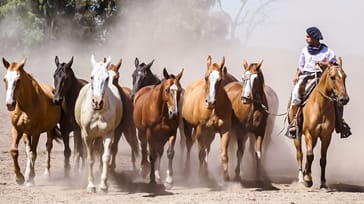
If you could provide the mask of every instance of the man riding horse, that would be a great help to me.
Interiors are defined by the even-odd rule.
[[[304,105],[304,100],[308,98],[308,94],[316,86],[323,71],[320,67],[324,67],[326,62],[332,63],[336,63],[337,61],[335,54],[328,46],[319,41],[324,39],[319,29],[315,27],[309,27],[306,31],[306,41],[308,45],[302,49],[299,59],[299,66],[293,80],[294,86],[291,96],[290,106],[288,115],[289,117],[289,124],[286,136],[293,139],[297,136],[302,123],[302,119],[300,107]],[[343,118],[343,106],[339,106],[335,101],[335,106],[336,120],[335,129],[337,133],[341,133],[341,138],[347,138],[352,134],[348,125]]]

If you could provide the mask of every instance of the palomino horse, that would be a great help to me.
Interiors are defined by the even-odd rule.
[[[223,57],[220,64],[212,63],[209,55],[207,61],[207,70],[203,79],[190,83],[185,92],[182,108],[182,115],[184,122],[184,127],[186,139],[187,153],[186,167],[189,169],[190,163],[190,151],[195,138],[198,140],[199,148],[200,173],[207,173],[207,157],[210,150],[210,146],[215,136],[216,131],[221,134],[221,156],[225,180],[229,180],[228,171],[228,156],[227,152],[230,134],[232,110],[231,103],[225,91],[223,82],[224,76],[223,68],[225,61],[225,57]],[[192,130],[194,127],[194,135],[192,138]]]
[[[123,115],[123,106],[118,89],[113,83],[112,79],[114,74],[113,70],[109,72],[107,68],[110,63],[110,58],[109,56],[106,62],[96,62],[94,57],[92,54],[91,61],[93,69],[91,73],[91,82],[82,88],[76,101],[75,110],[75,118],[77,123],[81,129],[81,134],[85,144],[87,152],[88,170],[88,183],[87,190],[90,192],[95,192],[96,188],[94,184],[93,168],[94,160],[94,152],[100,150],[100,146],[95,145],[100,144],[103,140],[102,170],[101,177],[100,190],[104,191],[108,190],[107,180],[108,176],[108,172],[111,156],[111,149],[115,136],[115,130],[120,123]]]
[[[131,147],[132,163],[134,171],[136,168],[135,162],[136,158],[139,154],[139,142],[137,138],[136,129],[135,125],[133,121],[133,103],[130,95],[131,91],[128,87],[121,87],[119,84],[119,69],[122,63],[121,58],[116,65],[112,64],[108,65],[108,70],[114,72],[113,84],[117,87],[123,104],[123,117],[120,124],[116,129],[116,133],[113,144],[111,150],[112,154],[111,169],[114,170],[116,165],[115,160],[118,149],[118,143],[121,137],[122,132],[123,133],[127,141]],[[106,62],[106,57],[103,61]]]
[[[225,89],[232,104],[232,108],[234,113],[233,116],[232,131],[236,136],[238,148],[237,151],[237,164],[235,170],[235,178],[240,181],[240,165],[244,150],[244,146],[248,138],[247,134],[252,133],[251,135],[256,137],[249,140],[255,141],[255,149],[256,157],[260,161],[262,144],[265,133],[268,115],[264,108],[261,106],[268,107],[267,97],[264,91],[264,78],[261,69],[262,62],[249,64],[244,59],[243,66],[245,70],[243,77],[243,83],[239,82],[232,82],[225,86]],[[258,165],[257,172],[258,172],[259,167]],[[258,160],[257,165],[260,163]]]
[[[346,75],[342,67],[342,61],[340,57],[337,64],[328,63],[324,71],[318,84],[310,95],[305,106],[304,106],[302,111],[304,120],[303,121],[302,132],[306,145],[306,150],[307,158],[304,172],[302,172],[302,158],[303,156],[301,144],[301,136],[297,137],[294,141],[297,153],[297,159],[299,171],[298,178],[300,182],[304,182],[307,187],[311,187],[313,183],[311,175],[311,168],[314,157],[314,152],[313,150],[319,137],[321,141],[321,156],[320,160],[321,172],[321,183],[320,188],[327,188],[325,172],[327,152],[331,139],[332,133],[334,129],[336,120],[334,102],[341,106],[345,105],[349,102],[349,97],[347,93],[345,83]]]
[[[61,117],[61,107],[52,103],[53,93],[53,88],[46,84],[40,84],[29,74],[24,69],[25,59],[19,63],[15,62],[10,63],[3,57],[3,63],[7,71],[4,79],[6,91],[6,106],[10,112],[12,127],[12,137],[11,154],[14,164],[16,179],[17,184],[23,184],[25,180],[27,185],[33,185],[35,175],[34,166],[37,155],[36,150],[41,132],[47,132],[47,143],[46,141],[47,156],[45,173],[49,175],[50,161],[50,155],[53,144],[52,145],[52,140],[58,137],[61,138],[57,128],[57,124]],[[26,145],[27,163],[25,173],[25,179],[21,172],[18,161],[18,145],[21,138],[25,141]]]
[[[134,120],[135,124],[138,129],[139,138],[141,139],[141,143],[149,143],[149,156],[151,165],[150,172],[150,183],[156,183],[156,179],[160,181],[159,169],[160,171],[160,160],[164,150],[165,143],[168,142],[167,156],[169,161],[168,165],[166,181],[167,186],[173,184],[173,168],[172,164],[174,155],[174,146],[180,117],[179,116],[178,105],[179,99],[182,89],[179,81],[183,75],[183,70],[176,76],[168,74],[165,68],[163,71],[164,79],[160,84],[153,86],[147,86],[141,89],[136,93],[134,101]],[[142,164],[142,167],[145,168],[146,164]],[[147,144],[143,144],[145,147]]]
[[[82,87],[88,83],[87,81],[77,78],[74,73],[71,67],[73,63],[73,56],[68,63],[60,63],[57,55],[55,58],[55,63],[57,67],[53,75],[54,79],[55,92],[53,100],[55,104],[61,105],[62,109],[62,116],[60,122],[60,127],[65,147],[64,156],[65,154],[65,172],[68,176],[70,167],[69,162],[69,158],[71,154],[71,151],[69,147],[69,134],[73,131],[74,141],[74,149],[76,165],[76,169],[80,169],[80,159],[82,159],[82,167],[84,164],[85,159],[84,154],[80,128],[77,124],[75,118],[74,109],[77,97]]]

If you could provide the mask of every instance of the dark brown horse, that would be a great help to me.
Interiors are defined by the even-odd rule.
[[[156,183],[156,178],[159,182],[160,178],[159,172],[160,166],[160,160],[164,150],[165,143],[168,142],[167,156],[169,161],[168,165],[166,181],[166,185],[171,185],[173,182],[173,165],[172,165],[174,154],[174,147],[179,120],[179,114],[178,105],[179,99],[182,89],[179,81],[183,75],[183,70],[176,76],[168,74],[165,68],[163,71],[164,79],[161,83],[157,85],[145,86],[136,93],[134,100],[134,120],[142,145],[146,146],[146,142],[149,144],[150,172],[150,183]],[[146,168],[146,164],[142,164],[142,168]]]
[[[136,129],[133,119],[133,103],[131,97],[131,90],[126,87],[121,87],[119,84],[119,69],[122,63],[121,58],[116,65],[112,64],[108,65],[108,70],[113,71],[114,73],[113,83],[118,89],[123,105],[123,117],[120,124],[115,131],[116,133],[113,144],[111,148],[112,159],[110,168],[115,170],[115,158],[118,151],[118,143],[120,139],[123,133],[127,141],[131,147],[132,163],[134,171],[136,168],[135,162],[136,158],[139,154],[139,142],[137,138]],[[106,58],[103,60],[106,61]]]
[[[299,171],[299,175],[298,176],[299,182],[304,182],[307,187],[311,187],[313,183],[311,175],[311,168],[314,157],[314,148],[319,137],[321,141],[321,156],[320,160],[321,172],[321,183],[320,188],[327,188],[325,172],[327,160],[326,161],[327,152],[331,139],[332,133],[335,127],[335,121],[336,119],[334,103],[336,102],[338,105],[343,106],[347,104],[349,100],[345,85],[346,75],[342,67],[342,61],[340,57],[337,64],[328,63],[324,71],[318,84],[310,95],[305,106],[303,108],[303,120],[302,133],[294,141],[297,152],[297,159]],[[302,134],[305,141],[307,158],[304,172],[302,172],[302,162],[303,156],[301,144]]]
[[[212,57],[208,56],[207,61],[207,68],[204,79],[197,80],[189,84],[185,92],[182,108],[182,115],[184,122],[184,127],[186,139],[187,153],[186,167],[189,169],[190,163],[190,153],[195,137],[198,141],[199,147],[200,175],[207,176],[207,156],[210,151],[210,147],[216,133],[220,133],[221,137],[221,157],[225,180],[229,180],[228,171],[228,156],[227,151],[229,142],[231,123],[232,110],[231,103],[225,91],[223,82],[224,78],[224,74],[223,69],[225,61],[225,57],[223,57],[220,64],[210,62]],[[192,136],[192,129],[194,129],[194,136]]]
[[[65,147],[64,153],[65,157],[65,175],[68,176],[70,167],[69,160],[71,153],[69,145],[69,136],[71,132],[73,132],[74,142],[74,156],[76,163],[76,169],[80,169],[80,159],[82,159],[82,166],[84,165],[85,157],[82,144],[81,131],[75,120],[74,111],[75,104],[80,90],[83,86],[87,84],[87,81],[82,79],[78,79],[75,75],[71,67],[73,63],[73,56],[68,63],[60,63],[57,55],[55,58],[56,69],[53,75],[54,79],[55,94],[54,95],[53,102],[56,104],[61,105],[62,109],[62,115],[60,123],[60,127]]]
[[[26,59],[20,62],[14,62],[10,63],[3,57],[3,63],[7,71],[4,79],[6,91],[6,106],[10,112],[12,128],[12,137],[11,154],[14,164],[16,179],[17,184],[23,184],[25,180],[27,185],[32,185],[34,182],[35,173],[34,168],[35,161],[37,157],[37,147],[39,139],[41,133],[46,132],[47,134],[47,141],[46,146],[47,152],[47,156],[45,173],[49,175],[50,161],[50,155],[52,147],[53,147],[52,140],[58,137],[61,137],[57,130],[57,124],[61,118],[61,107],[52,103],[53,93],[53,88],[46,84],[40,84],[29,74],[24,70],[24,66]],[[25,179],[21,172],[18,161],[18,146],[19,142],[22,137],[26,144],[27,163],[25,173]]]
[[[236,179],[240,180],[240,165],[244,150],[244,146],[249,135],[251,136],[250,141],[255,141],[255,148],[256,158],[260,160],[261,156],[262,144],[266,129],[268,114],[262,106],[268,107],[267,97],[264,91],[264,77],[261,68],[262,62],[249,64],[244,59],[243,64],[244,69],[243,82],[233,82],[228,84],[225,89],[232,104],[233,112],[233,121],[232,130],[237,140],[238,149],[237,150],[237,164],[235,170],[235,175]],[[257,163],[259,165],[259,161]]]

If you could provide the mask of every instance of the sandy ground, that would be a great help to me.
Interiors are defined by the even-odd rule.
[[[94,194],[87,193],[85,188],[87,184],[86,170],[81,172],[73,171],[69,179],[63,177],[63,144],[54,144],[51,165],[51,174],[47,178],[43,174],[45,155],[45,140],[40,141],[38,148],[38,158],[36,162],[36,170],[35,185],[31,187],[16,184],[13,169],[13,163],[9,154],[10,134],[10,125],[8,113],[1,111],[0,116],[0,130],[1,136],[0,141],[0,203],[126,203],[331,203],[364,203],[364,186],[357,185],[328,183],[330,187],[328,191],[319,190],[317,182],[312,188],[306,188],[297,183],[294,175],[284,176],[280,175],[270,176],[271,182],[265,182],[261,185],[246,180],[242,182],[222,182],[221,177],[221,172],[213,170],[219,168],[218,162],[209,166],[210,176],[208,181],[197,178],[197,172],[192,172],[193,176],[185,177],[182,168],[175,168],[175,179],[174,186],[170,189],[166,189],[163,184],[149,185],[147,179],[142,179],[137,171],[133,171],[130,161],[129,147],[125,145],[125,140],[120,141],[120,151],[117,158],[117,166],[116,171],[109,180],[109,193],[98,192]],[[23,172],[25,167],[25,151],[24,144],[20,144],[20,161]],[[181,166],[181,157],[177,155],[175,161],[175,167]],[[161,173],[163,178],[165,174],[165,159],[162,164]],[[217,153],[210,155],[210,159],[219,161]],[[100,172],[96,172],[96,180],[99,180]]]

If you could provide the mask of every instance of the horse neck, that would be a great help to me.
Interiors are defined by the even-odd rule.
[[[151,73],[151,77],[150,80],[151,78],[150,84],[152,85],[156,85],[161,83],[161,81],[156,75],[152,74]]]
[[[322,75],[319,82],[314,91],[311,95],[314,95],[315,97],[315,99],[313,101],[317,103],[322,104],[322,105],[327,104],[331,102],[327,97],[323,96],[324,93],[326,96],[330,96],[332,92],[333,91],[329,89],[327,83],[328,83],[327,78],[328,71],[326,70]]]
[[[18,105],[22,110],[27,111],[33,111],[35,106],[39,105],[37,95],[39,95],[39,93],[43,93],[41,88],[37,81],[26,72],[23,70],[21,71],[20,72],[20,78],[18,87],[16,93],[16,101]]]
[[[163,100],[163,92],[164,88],[163,84],[158,84],[157,86],[152,89],[152,99],[156,99],[154,100],[150,100],[150,102],[151,106],[155,106],[156,108],[157,111],[158,109],[161,113],[162,114],[167,114],[166,110],[165,108],[166,104]]]

